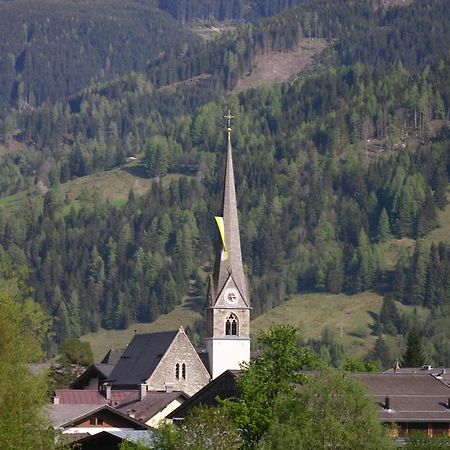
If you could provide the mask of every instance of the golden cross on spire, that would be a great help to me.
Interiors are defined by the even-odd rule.
[[[229,110],[227,115],[226,115],[223,117],[227,119],[227,127],[228,139],[230,142],[231,138],[231,132],[232,130],[231,125],[231,121],[234,117],[231,113],[231,111]]]

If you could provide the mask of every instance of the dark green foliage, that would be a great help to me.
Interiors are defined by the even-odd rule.
[[[409,437],[404,448],[406,450],[418,450],[416,449],[425,450],[447,450],[450,446],[450,437],[446,436],[433,436],[433,437],[422,435],[414,435]]]
[[[299,37],[341,37],[350,50],[350,37],[363,32],[384,33],[378,26],[388,20],[401,26],[409,15],[399,12],[389,17],[373,12],[368,2],[316,1],[238,30],[195,48],[190,44],[180,51],[167,52],[151,62],[146,74],[134,73],[107,83],[98,83],[60,103],[48,103],[36,109],[13,111],[0,120],[0,138],[4,144],[23,142],[27,148],[0,158],[0,192],[5,196],[33,185],[38,178],[50,186],[123,164],[125,157],[146,154],[145,160],[150,176],[162,177],[167,172],[197,175],[195,182],[183,176],[171,183],[155,183],[150,193],[140,199],[132,196],[121,210],[92,197],[80,211],[62,207],[63,200],[51,190],[44,199],[44,210],[31,196],[21,212],[13,218],[0,215],[0,246],[18,262],[27,262],[32,269],[30,279],[40,303],[57,318],[55,328],[59,341],[101,327],[124,328],[134,320],[149,321],[172,309],[187,292],[189,280],[196,277],[196,268],[210,258],[213,215],[219,209],[225,144],[223,114],[230,106],[238,118],[233,135],[239,208],[241,215],[243,251],[250,277],[255,316],[267,310],[299,290],[322,290],[352,293],[379,287],[383,272],[380,243],[391,233],[394,237],[418,237],[435,227],[438,208],[445,207],[450,163],[448,131],[442,130],[431,143],[427,137],[432,119],[445,117],[450,105],[449,62],[445,59],[422,70],[427,57],[416,45],[416,66],[397,64],[383,70],[359,64],[322,70],[295,82],[221,98],[221,94],[234,87],[239,76],[250,71],[258,54],[295,48]],[[427,263],[427,249],[418,249],[412,263],[403,259],[394,277],[394,297],[402,302],[437,307],[448,304],[448,251],[433,250],[433,263]],[[374,139],[385,143],[370,165],[358,150],[362,139]],[[338,366],[341,362],[339,347],[319,344],[324,358]],[[447,16],[433,17],[442,4],[436,0],[429,4],[433,18],[439,25]],[[284,9],[290,2],[267,3],[268,10]],[[344,59],[346,50],[338,43],[335,57]],[[133,4],[130,15],[151,7]],[[196,82],[168,84],[199,75]],[[414,3],[409,10],[420,11],[422,6]],[[354,39],[351,51],[362,44]],[[407,49],[401,49],[399,56],[406,57]],[[380,53],[386,43],[380,38]],[[358,56],[346,62],[358,62]]]
[[[273,418],[273,414],[276,398],[281,395],[292,395],[295,390],[295,382],[300,381],[299,370],[305,367],[313,368],[318,366],[319,361],[306,347],[298,348],[296,341],[296,329],[287,325],[274,325],[268,331],[260,333],[257,337],[257,342],[260,347],[260,354],[248,366],[238,381],[238,385],[241,391],[241,398],[221,401],[221,405],[233,420],[239,429],[243,430],[243,436],[247,446],[254,447],[268,428]]]
[[[421,336],[417,328],[413,326],[408,333],[407,340],[407,346],[404,354],[402,358],[402,367],[420,367],[426,363],[426,357],[424,349],[421,340]]]
[[[380,242],[384,242],[388,237],[390,233],[390,227],[389,218],[388,216],[385,208],[383,208],[380,215],[377,228],[377,238]]]
[[[384,299],[381,311],[380,310],[379,320],[382,326],[382,332],[388,334],[395,335],[401,332],[401,320],[397,308],[391,295],[387,295]]]
[[[379,421],[373,402],[361,386],[356,381],[338,372],[328,370],[315,375],[309,375],[300,390],[293,396],[286,396],[280,399],[276,405],[271,423],[258,448],[274,450],[295,449],[343,448],[354,449],[386,449],[395,448],[394,444],[387,435],[387,431]]]
[[[359,359],[347,357],[344,362],[341,368],[343,371],[360,373],[363,372],[379,372],[379,368],[374,361],[364,361]]]
[[[340,367],[344,360],[344,348],[338,341],[336,334],[333,329],[326,327],[322,330],[320,339],[308,339],[307,344],[320,358],[324,362],[328,365],[336,367]]]
[[[450,287],[449,283],[450,263],[450,247],[442,242],[437,245],[433,243],[429,249],[421,245],[417,245],[413,255],[409,261],[399,261],[395,271],[393,282],[393,293],[395,298],[405,303],[423,305],[430,308],[443,307],[450,305]]]
[[[394,358],[399,355],[392,355],[390,349],[384,340],[382,336],[379,336],[376,341],[373,349],[368,353],[367,358],[369,361],[373,361],[382,369],[386,369],[394,367],[395,362]]]
[[[93,364],[94,361],[93,354],[90,343],[81,341],[75,338],[71,338],[63,341],[59,348],[60,362],[64,364],[77,364],[87,366]]]
[[[198,0],[189,2],[184,0],[159,0],[160,8],[167,11],[178,20],[183,21],[192,21],[198,19],[215,22],[215,21],[252,19],[279,14],[289,8],[305,3],[305,0],[285,0],[281,1],[267,0],[259,0],[252,2],[245,0],[221,0],[220,2],[209,0]]]
[[[0,438],[0,448],[7,450],[14,450],[20,448],[26,450],[49,450],[58,447],[55,440],[55,433],[49,421],[45,416],[43,408],[47,400],[48,388],[44,374],[34,375],[29,369],[28,364],[32,362],[41,362],[43,355],[41,347],[49,331],[49,318],[45,316],[41,308],[29,299],[24,299],[28,292],[14,293],[22,282],[13,278],[0,267],[0,276],[5,278],[11,285],[11,291],[0,289]]]
[[[155,62],[165,53],[182,47],[186,48],[197,43],[199,39],[186,30],[180,29],[170,16],[151,6],[151,2],[105,0],[100,2],[96,1],[68,2],[40,1],[38,5],[31,1],[0,2],[0,59],[2,63],[0,70],[0,111],[10,104],[22,109],[28,109],[46,102],[64,99],[74,94],[96,81],[109,80],[133,71],[142,71],[150,64]]]

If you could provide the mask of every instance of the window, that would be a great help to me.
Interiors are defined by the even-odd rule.
[[[90,425],[95,426],[102,426],[104,423],[103,419],[99,418],[91,418],[90,421]]]
[[[186,365],[184,362],[182,365],[182,379],[186,380],[184,379],[186,379]]]
[[[176,363],[175,368],[175,378],[178,380],[180,377],[180,367],[179,363]]]
[[[225,334],[228,335],[233,335],[237,336],[238,334],[238,320],[236,315],[234,314],[230,314],[226,320],[225,327]]]

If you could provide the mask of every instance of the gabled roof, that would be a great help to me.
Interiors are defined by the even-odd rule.
[[[63,428],[68,428],[76,426],[76,424],[82,422],[92,416],[102,412],[106,412],[121,419],[123,421],[128,424],[130,428],[142,430],[152,429],[144,423],[139,421],[108,405],[92,406],[94,405],[50,405],[48,408],[49,415],[53,423],[54,427]]]
[[[181,405],[167,416],[169,419],[180,419],[185,417],[189,410],[196,406],[202,405],[215,406],[217,405],[217,397],[223,399],[240,396],[240,391],[236,383],[237,377],[243,372],[236,370],[227,370],[213,380],[188,399]]]
[[[84,415],[95,411],[99,409],[99,405],[93,404],[71,404],[57,405],[53,404],[46,406],[46,410],[50,419],[52,423],[55,428],[60,428],[69,422],[75,419]]]
[[[114,365],[104,364],[95,364],[90,366],[76,379],[70,384],[70,388],[78,389],[82,389],[89,384],[91,379],[96,378],[100,381],[98,382],[101,383],[109,376],[113,369]]]
[[[122,355],[112,371],[110,376],[107,381],[116,386],[136,386],[146,381],[153,372],[175,337],[178,331],[168,331],[164,332],[143,334],[136,334]]]
[[[384,422],[450,422],[450,410],[448,406],[450,395],[450,388],[431,374],[397,373],[368,373],[366,374],[354,374],[356,380],[366,387],[370,394],[377,404],[379,418]],[[386,397],[389,397],[389,410],[386,406]]]
[[[116,349],[110,349],[105,355],[101,361],[100,364],[106,364],[114,366],[119,360],[125,350],[125,348],[120,348]]]
[[[153,417],[153,416],[175,400],[179,399],[183,402],[190,397],[186,394],[179,391],[168,392],[148,391],[143,399],[140,401],[129,404],[119,405],[118,409],[128,414],[132,414],[137,419],[146,422]]]

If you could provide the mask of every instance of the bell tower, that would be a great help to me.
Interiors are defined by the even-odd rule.
[[[225,117],[228,122],[227,131],[228,139],[222,210],[222,215],[215,217],[219,238],[216,250],[214,270],[209,280],[208,292],[207,329],[206,345],[209,357],[210,370],[213,379],[228,369],[239,369],[241,363],[248,363],[250,359],[250,306],[247,282],[243,269],[234,176],[232,157],[231,134],[231,121],[233,117],[229,111]]]

